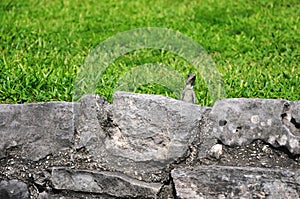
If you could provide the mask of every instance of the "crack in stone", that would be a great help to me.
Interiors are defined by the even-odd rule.
[[[292,117],[290,121],[293,125],[294,123],[295,128],[300,129],[300,123],[299,123],[295,120],[296,119]]]
[[[291,105],[287,102],[285,102],[283,106],[283,113],[281,114],[281,118],[283,125],[284,125],[291,131],[289,132],[295,136],[300,136],[300,123],[298,123],[292,115],[291,110]]]

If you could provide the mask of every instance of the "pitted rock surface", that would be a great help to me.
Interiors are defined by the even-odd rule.
[[[275,147],[285,147],[293,154],[300,154],[300,146],[299,105],[299,101],[295,102],[290,102],[285,100],[261,99],[243,99],[225,99],[218,102],[213,106],[210,116],[212,122],[211,129],[216,138],[226,145],[235,146],[240,146],[244,144],[248,144],[255,140],[261,139]]]

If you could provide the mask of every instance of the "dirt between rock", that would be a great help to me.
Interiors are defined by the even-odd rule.
[[[0,179],[7,180],[17,179],[28,184],[29,198],[33,199],[40,198],[49,198],[50,193],[52,198],[88,198],[115,198],[115,197],[101,194],[83,193],[65,190],[56,190],[51,183],[51,171],[53,167],[65,167],[76,170],[77,169],[99,171],[103,171],[107,170],[104,166],[93,161],[90,155],[83,150],[78,151],[74,150],[67,150],[54,155],[50,155],[43,159],[37,162],[29,161],[25,161],[19,154],[19,147],[15,147],[7,151],[6,158],[0,159]],[[257,140],[248,145],[236,147],[230,147],[223,145],[223,153],[219,159],[207,156],[205,158],[190,160],[190,157],[177,164],[173,164],[169,169],[169,173],[173,168],[185,166],[191,167],[202,165],[228,166],[247,167],[254,167],[276,169],[300,169],[300,165],[299,156],[292,156],[285,148],[275,148],[259,140]],[[175,194],[174,186],[172,186],[172,181],[166,181],[163,188],[158,197],[162,199],[167,198],[176,198]]]

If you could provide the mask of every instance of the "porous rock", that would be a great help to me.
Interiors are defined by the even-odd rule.
[[[50,154],[58,151],[63,148],[71,147],[74,132],[75,118],[75,112],[78,108],[78,104],[74,103],[56,102],[50,103],[39,103],[23,105],[19,104],[14,105],[4,104],[0,105],[0,135],[1,139],[0,146],[0,158],[5,156],[5,150],[15,147],[20,147],[20,154],[22,158],[29,159],[35,161],[41,159]]]
[[[226,99],[216,102],[210,113],[211,129],[212,135],[226,145],[235,146],[246,144],[258,139],[262,140],[276,147],[282,146],[287,148],[292,154],[300,154],[300,124],[299,115],[300,105],[299,101],[292,102],[284,100],[268,99]]]
[[[183,199],[196,198],[205,198],[209,199],[218,198],[234,198],[238,199],[243,198],[268,198],[272,199],[291,198],[299,198],[298,189],[300,185],[300,174],[299,170],[283,170],[269,169],[250,167],[241,167],[219,166],[213,165],[215,166],[199,166],[192,168],[175,168],[171,173],[175,186],[177,198]]]

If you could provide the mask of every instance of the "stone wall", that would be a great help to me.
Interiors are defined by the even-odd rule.
[[[300,101],[261,99],[226,99],[219,101],[212,107],[204,107],[161,96],[116,92],[114,96],[114,102],[110,104],[98,95],[88,95],[83,97],[80,103],[57,102],[20,105],[0,104],[0,198],[146,198],[292,198],[300,198],[300,164],[299,160],[300,148]]]

